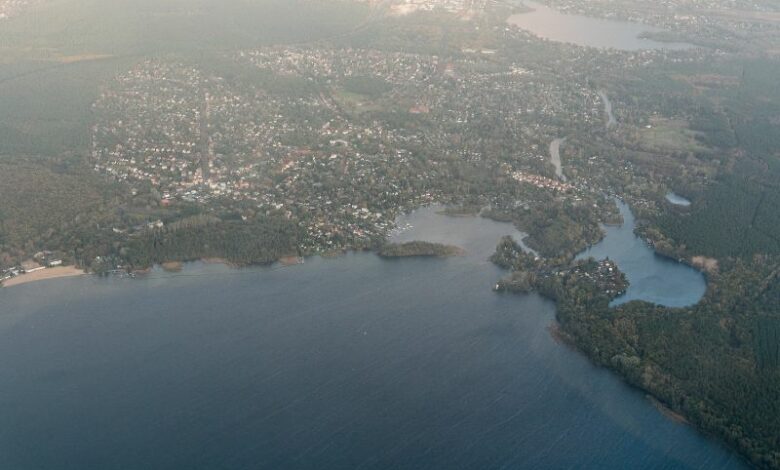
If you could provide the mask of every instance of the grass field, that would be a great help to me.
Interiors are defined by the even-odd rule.
[[[650,127],[641,129],[640,132],[640,142],[643,148],[653,151],[698,152],[705,152],[710,150],[697,139],[698,133],[689,129],[687,124],[684,120],[664,119],[657,118],[651,120]]]

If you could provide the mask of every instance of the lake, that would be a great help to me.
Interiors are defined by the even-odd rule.
[[[665,197],[667,201],[674,205],[682,206],[687,207],[691,205],[691,201],[688,199],[673,192],[668,192]]]
[[[625,273],[630,283],[627,292],[613,301],[612,305],[619,305],[635,300],[641,300],[669,307],[683,307],[693,305],[699,302],[706,292],[706,281],[703,274],[688,266],[658,255],[640,238],[634,234],[635,219],[628,205],[621,201],[616,201],[625,222],[620,227],[612,226],[605,227],[606,235],[604,239],[578,256],[579,259],[591,257],[601,260],[607,258],[616,262],[621,271]]]
[[[511,15],[507,21],[511,24],[530,32],[537,36],[554,41],[599,48],[609,48],[630,51],[649,49],[662,49],[677,50],[688,49],[695,46],[690,44],[661,42],[640,37],[645,33],[656,33],[664,31],[659,28],[632,22],[601,19],[575,14],[565,14],[557,10],[535,2],[527,1],[521,3],[533,9],[533,11]]]
[[[0,469],[142,469],[414,468],[458,469],[493,468],[609,468],[722,469],[746,468],[739,457],[690,428],[667,419],[640,393],[570,348],[555,342],[547,330],[554,318],[554,305],[535,295],[498,295],[490,289],[504,273],[486,260],[502,235],[520,236],[511,226],[476,218],[448,218],[426,208],[401,220],[415,227],[396,236],[398,241],[421,239],[457,244],[467,249],[467,256],[444,259],[383,260],[370,253],[350,254],[331,260],[312,258],[295,267],[233,270],[221,265],[195,263],[176,275],[157,270],[137,280],[85,277],[0,289]]]

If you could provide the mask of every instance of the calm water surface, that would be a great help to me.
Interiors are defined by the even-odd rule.
[[[691,201],[686,198],[675,193],[671,192],[666,195],[666,200],[675,205],[684,206],[686,207],[691,205]]]
[[[75,278],[0,290],[0,468],[18,470],[100,469],[411,468],[608,468],[721,469],[743,468],[740,459],[714,442],[662,416],[644,396],[604,370],[593,367],[582,355],[553,341],[547,329],[554,317],[554,306],[536,296],[495,295],[490,288],[503,273],[485,260],[502,235],[517,233],[509,226],[473,218],[445,218],[428,209],[407,218],[416,228],[399,236],[399,240],[425,239],[459,244],[468,250],[467,257],[384,261],[371,254],[351,254],[335,260],[309,259],[305,265],[282,269],[262,268],[236,271],[217,265],[195,264],[180,274],[157,272],[138,280]]]
[[[580,259],[590,257],[601,259],[609,258],[617,263],[630,282],[629,288],[625,294],[613,301],[613,306],[636,300],[642,300],[670,307],[683,307],[697,304],[706,292],[706,281],[704,275],[691,267],[657,255],[643,240],[634,234],[635,219],[627,204],[617,200],[624,223],[618,227],[606,227],[606,236],[603,241],[587,250],[579,256]]]
[[[623,21],[608,20],[573,14],[566,14],[541,4],[529,1],[519,2],[533,8],[531,12],[515,14],[508,19],[508,23],[515,25],[540,37],[558,42],[564,42],[584,46],[625,50],[660,49],[678,50],[692,48],[692,44],[678,43],[669,43],[640,38],[643,33],[664,31],[658,28],[641,24]]]

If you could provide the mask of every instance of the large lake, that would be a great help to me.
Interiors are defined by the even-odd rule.
[[[157,272],[138,280],[75,278],[0,290],[0,468],[18,470],[150,469],[409,468],[466,469],[501,468],[608,468],[721,469],[744,468],[741,459],[689,427],[673,422],[658,412],[645,396],[605,370],[592,366],[584,356],[554,341],[547,330],[554,318],[554,305],[536,296],[495,295],[490,288],[504,273],[486,261],[501,235],[520,235],[509,226],[475,218],[446,218],[427,208],[406,218],[415,228],[398,236],[398,240],[425,239],[460,244],[469,254],[458,258],[384,261],[371,254],[350,254],[334,260],[311,259],[299,267],[234,270],[218,265],[194,264],[180,274]]]
[[[632,51],[646,49],[663,49],[678,50],[692,48],[692,44],[662,42],[640,37],[645,33],[653,33],[662,32],[662,29],[637,23],[596,18],[575,14],[566,14],[554,9],[532,1],[518,2],[532,9],[530,12],[515,14],[508,19],[509,23],[543,38],[559,42],[564,42],[584,46]]]

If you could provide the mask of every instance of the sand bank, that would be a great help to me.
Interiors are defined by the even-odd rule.
[[[78,276],[85,275],[84,271],[74,266],[65,266],[61,267],[56,267],[21,275],[7,280],[2,283],[2,287],[9,287],[45,280]]]

